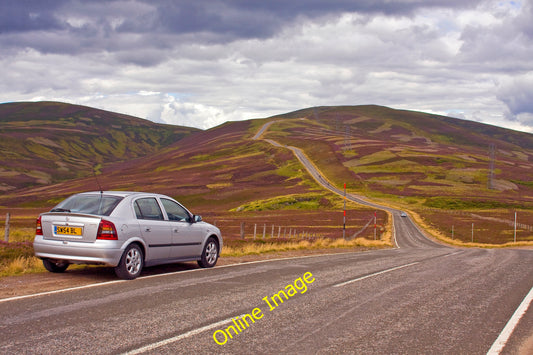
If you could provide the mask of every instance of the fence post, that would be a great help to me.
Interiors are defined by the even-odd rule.
[[[9,240],[9,235],[10,215],[9,211],[6,215],[5,226],[5,233],[4,238],[5,242],[8,242]]]
[[[266,231],[266,222],[264,225],[263,231],[263,235],[262,239],[265,239]]]
[[[257,225],[258,224],[254,224],[254,235],[253,239],[255,240],[256,239]]]
[[[275,238],[274,237],[274,225],[272,225],[272,228],[271,239]]]
[[[243,239],[245,238],[245,222],[241,222],[240,236],[242,240]]]

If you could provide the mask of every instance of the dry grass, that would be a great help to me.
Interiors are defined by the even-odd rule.
[[[318,249],[341,248],[352,248],[356,247],[377,248],[389,247],[391,245],[385,241],[379,240],[370,240],[363,238],[359,238],[349,241],[342,239],[320,238],[312,241],[307,240],[297,241],[258,243],[248,242],[241,245],[232,245],[224,246],[221,255],[223,257],[236,257],[248,255],[256,255],[265,253],[289,251],[294,250],[309,250]]]
[[[509,242],[501,244],[485,243],[469,242],[465,242],[458,239],[453,239],[443,234],[441,231],[434,228],[427,224],[423,218],[418,214],[412,211],[409,212],[409,213],[417,225],[418,225],[428,234],[432,237],[436,239],[449,245],[460,247],[487,248],[496,248],[519,247],[529,247],[533,246],[533,241],[525,241]]]
[[[44,267],[40,259],[32,256],[19,256],[5,263],[0,264],[0,277],[7,276],[12,276],[16,275],[32,273],[43,272],[45,271]]]
[[[33,241],[35,234],[35,228],[11,228],[10,230],[9,237],[9,241],[12,242],[16,242]]]

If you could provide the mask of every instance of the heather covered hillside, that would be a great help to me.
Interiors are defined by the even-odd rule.
[[[353,106],[349,107],[319,107],[277,116],[265,136],[286,145],[292,145],[303,149],[316,165],[337,186],[347,183],[349,191],[365,196],[373,200],[417,213],[434,234],[466,242],[501,243],[533,240],[533,135],[478,123],[418,112],[397,110],[378,106]]]
[[[5,195],[0,204],[29,201],[35,204],[71,194],[75,192],[98,189],[98,182],[105,190],[115,190],[153,191],[175,196],[189,205],[218,210],[229,210],[253,200],[270,198],[275,196],[305,193],[311,191],[322,192],[321,188],[303,171],[295,157],[288,150],[274,147],[264,141],[251,139],[255,130],[259,128],[258,121],[227,122],[218,127],[191,135],[148,156],[111,164],[106,164],[97,175],[50,185],[46,188],[25,189],[13,194],[12,199]]]
[[[387,198],[397,202],[415,203],[426,207],[459,208],[480,206],[512,208],[521,207],[533,209],[533,135],[469,121],[417,112],[397,110],[378,106],[355,106],[351,107],[320,107],[278,116],[266,136],[282,143],[300,147],[339,185],[346,181],[351,189],[370,196]],[[301,118],[291,120],[286,118]]]
[[[30,119],[27,128],[18,127],[16,144],[27,149],[40,141],[45,159],[32,158],[32,169],[56,176],[67,163],[85,167],[85,175],[68,179],[67,173],[77,171],[69,164],[62,181],[50,179],[37,185],[7,190],[0,198],[0,206],[48,208],[72,193],[96,189],[148,191],[169,194],[220,225],[230,236],[238,236],[241,222],[248,221],[300,229],[311,228],[321,236],[339,237],[342,199],[317,184],[287,146],[299,147],[330,182],[340,188],[345,182],[350,193],[358,194],[377,202],[415,213],[438,234],[466,241],[473,240],[500,244],[513,240],[513,219],[516,211],[519,221],[518,240],[533,241],[533,135],[478,123],[418,112],[396,110],[379,106],[344,106],[311,108],[263,119],[229,122],[205,131],[157,125],[133,117],[128,121],[99,120],[95,115],[91,118],[61,119],[62,126],[48,131]],[[373,220],[375,210],[350,203],[348,210],[350,234],[362,230]],[[0,186],[17,186],[10,179],[18,170],[4,168],[0,177]],[[75,143],[65,138],[65,129],[85,144],[84,155]],[[377,224],[385,229],[390,221],[384,211],[379,211]],[[99,157],[96,178],[91,172],[91,163],[94,156]],[[136,141],[130,150],[119,144],[129,139]],[[19,164],[12,154],[4,159],[10,164]],[[254,137],[267,122],[271,123],[260,137]],[[52,147],[61,159],[53,159]],[[82,134],[89,128],[98,133]]]
[[[160,124],[134,117],[87,107],[56,102],[23,102],[0,104],[0,190],[5,192],[31,186],[41,186],[94,174],[93,169],[99,171],[103,165],[147,155],[156,152],[160,149],[198,130],[197,129]]]

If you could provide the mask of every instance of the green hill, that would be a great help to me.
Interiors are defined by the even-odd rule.
[[[500,201],[494,204],[512,207],[519,204],[533,208],[533,135],[475,122],[418,112],[398,110],[377,106],[349,106],[345,107],[320,107],[293,112],[273,118],[283,120],[274,126],[266,137],[303,148],[322,170],[330,172],[330,178],[340,185],[346,181],[351,188],[367,195],[381,196],[398,201],[407,201],[413,197],[431,207],[447,207],[441,204],[450,198],[459,198],[465,201]],[[287,118],[301,118],[298,120],[287,120]],[[491,159],[493,168],[490,175]]]
[[[210,218],[218,218],[221,227],[238,236],[240,220],[245,215],[261,223],[261,211],[270,210],[272,224],[300,219],[299,227],[323,225],[322,234],[338,222],[339,198],[323,191],[284,145],[300,147],[330,181],[340,188],[347,182],[348,191],[419,214],[427,224],[445,236],[453,229],[455,238],[471,241],[474,224],[476,235],[484,235],[483,242],[503,243],[513,239],[512,224],[516,210],[521,226],[518,231],[519,240],[533,240],[533,135],[484,124],[424,113],[372,106],[315,107],[262,119],[226,123],[205,131],[156,124],[136,118],[65,104],[41,103],[41,109],[32,112],[28,106],[9,121],[1,120],[2,150],[4,162],[0,171],[0,187],[9,188],[0,198],[0,206],[49,206],[72,193],[98,189],[91,169],[95,162],[100,164],[98,179],[104,189],[115,189],[160,192],[177,198],[191,208]],[[272,123],[262,137],[280,142],[280,147],[252,138],[267,121]],[[367,223],[374,211],[360,209],[356,230]],[[315,211],[307,215],[307,208]],[[17,154],[24,158],[19,163]],[[56,114],[43,114],[55,110]]]
[[[104,165],[152,154],[169,145],[198,130],[189,128],[158,124],[135,117],[87,107],[56,102],[21,102],[15,103],[0,104],[0,191],[5,192],[30,186],[44,185],[77,178],[93,174],[93,168],[99,170]]]

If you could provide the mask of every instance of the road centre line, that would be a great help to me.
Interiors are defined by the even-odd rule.
[[[518,307],[500,334],[487,353],[487,355],[495,355],[500,354],[521,319],[527,311],[533,299],[533,286],[529,292]]]
[[[150,351],[155,349],[178,341],[211,329],[219,327],[224,324],[231,322],[235,318],[243,317],[246,314],[243,314],[238,316],[229,318],[224,320],[207,325],[187,332],[182,334],[147,345],[127,352],[122,355],[134,355],[139,354]]]
[[[418,262],[415,262],[411,263],[395,267],[378,272],[368,275],[354,279],[334,285],[333,287],[339,287],[344,286],[348,284],[366,279],[375,276],[383,274],[400,269],[414,265],[420,263]]]
[[[448,254],[441,256],[444,258],[456,255],[465,252],[461,250],[459,251],[458,251]]]

